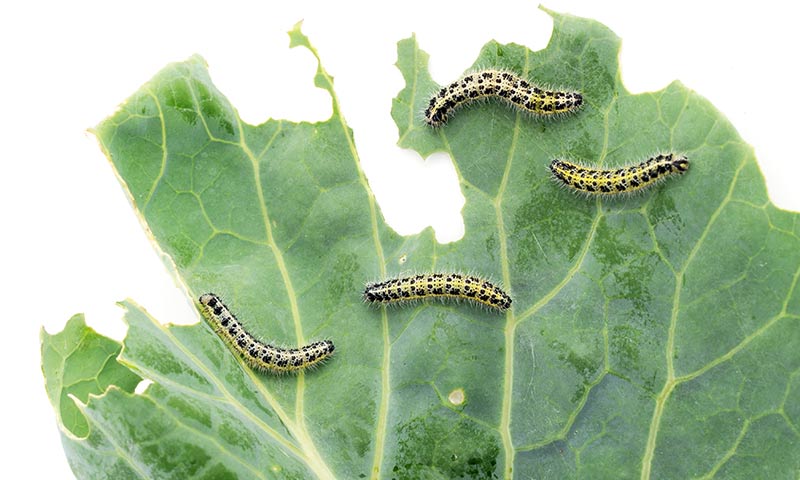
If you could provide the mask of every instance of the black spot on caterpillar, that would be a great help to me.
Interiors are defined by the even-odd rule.
[[[500,288],[488,281],[478,277],[452,273],[430,273],[392,279],[380,282],[367,284],[362,296],[366,302],[387,304],[405,301],[421,300],[428,298],[453,298],[471,301],[499,311],[507,310],[512,305],[512,298]]]
[[[425,121],[432,127],[438,127],[446,123],[450,115],[455,109],[477,100],[495,97],[503,100],[513,107],[536,116],[551,117],[576,111],[583,104],[583,96],[578,92],[554,90],[532,84],[513,73],[500,70],[488,69],[469,74],[441,89],[432,97],[424,114]]]
[[[224,304],[216,294],[208,293],[200,296],[199,301],[206,319],[214,331],[250,366],[255,369],[275,373],[296,372],[319,364],[331,356],[335,348],[333,343],[329,340],[319,341],[297,349],[288,349],[276,347],[257,340],[254,336],[247,332],[242,325]]]
[[[562,160],[553,160],[550,165],[550,169],[555,178],[570,188],[583,193],[602,195],[612,195],[636,192],[654,185],[672,174],[681,174],[687,171],[689,167],[689,160],[685,156],[669,153],[657,155],[637,165],[607,170],[588,167]]]

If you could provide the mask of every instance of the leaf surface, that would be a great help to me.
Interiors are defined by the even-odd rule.
[[[770,203],[752,151],[708,101],[676,82],[659,92],[631,96],[621,84],[618,65],[619,38],[595,21],[552,13],[556,24],[549,46],[540,52],[489,41],[474,66],[509,69],[542,84],[569,86],[583,92],[586,105],[575,115],[543,122],[490,101],[458,111],[444,128],[432,130],[418,120],[430,95],[439,88],[427,71],[427,56],[411,37],[398,43],[398,66],[408,83],[392,104],[401,144],[426,156],[438,150],[452,155],[464,197],[465,238],[452,244],[437,245],[430,230],[400,238],[385,224],[361,170],[353,136],[342,117],[330,75],[319,65],[314,83],[331,94],[334,114],[328,121],[302,124],[271,119],[258,127],[245,124],[213,84],[200,57],[166,67],[95,131],[159,250],[195,299],[209,290],[219,294],[247,328],[263,339],[294,346],[329,337],[337,346],[335,357],[316,371],[280,378],[251,371],[202,323],[187,327],[163,326],[133,302],[124,302],[129,329],[119,361],[136,377],[153,381],[143,394],[133,394],[127,382],[105,382],[78,405],[81,420],[61,421],[66,431],[82,421],[89,427],[62,438],[74,469],[88,477],[95,457],[129,475],[150,478],[571,478],[656,478],[790,476],[800,468],[800,320],[798,214],[778,210]],[[505,285],[515,302],[503,316],[464,304],[422,303],[406,308],[375,309],[360,302],[364,282],[405,272],[437,270],[476,272]],[[679,151],[691,159],[690,172],[640,195],[618,199],[587,199],[562,189],[548,177],[549,161],[564,156],[607,167],[638,162],[658,151]],[[43,364],[54,406],[66,390],[46,356]],[[102,345],[66,357],[65,365],[98,365]],[[290,41],[317,54],[297,26]]]

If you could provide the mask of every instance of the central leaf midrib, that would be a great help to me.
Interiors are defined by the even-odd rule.
[[[513,468],[515,457],[515,451],[511,431],[511,418],[514,372],[514,346],[516,330],[516,323],[513,309],[506,313],[506,325],[504,331],[505,347],[503,396],[501,404],[501,415],[499,428],[504,448],[505,476],[510,479],[513,475]],[[501,266],[504,284],[510,289],[511,285],[511,279],[509,266],[507,236],[503,220],[503,211],[502,204],[519,138],[521,113],[517,111],[511,142],[500,185],[496,197],[493,202],[498,230]],[[530,68],[530,54],[526,51],[523,71],[526,76]]]
[[[386,262],[380,238],[377,209],[374,195],[369,186],[360,164],[360,159],[351,133],[342,114],[338,98],[333,88],[333,80],[323,67],[317,51],[307,43],[303,45],[313,54],[318,64],[318,73],[326,82],[324,89],[329,92],[333,106],[332,118],[335,117],[341,128],[342,134],[347,143],[360,183],[367,196],[370,212],[372,236],[381,277],[386,278]],[[391,344],[389,336],[389,327],[387,311],[382,309],[382,334],[383,346],[381,372],[381,398],[377,418],[374,454],[371,470],[371,478],[376,479],[380,477],[384,454],[388,419],[390,388],[390,376]]]
[[[298,344],[302,345],[305,343],[296,295],[282,252],[274,239],[269,215],[260,178],[259,162],[247,145],[241,121],[237,115],[236,119],[239,131],[241,148],[250,161],[253,169],[254,181],[264,224],[267,242],[272,251],[283,280],[290,303]],[[304,373],[300,372],[296,378],[295,413],[295,422],[287,423],[287,427],[291,430],[301,449],[308,457],[308,466],[322,478],[333,478],[333,475],[326,463],[321,457],[307,430],[304,411]],[[274,141],[275,135],[270,141]]]

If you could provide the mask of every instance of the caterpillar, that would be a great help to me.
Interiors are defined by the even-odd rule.
[[[442,88],[431,98],[428,106],[424,113],[424,118],[427,124],[433,127],[439,127],[446,123],[451,113],[459,107],[476,100],[497,97],[514,107],[537,116],[548,117],[569,113],[578,109],[583,104],[583,97],[579,92],[553,90],[532,84],[513,73],[501,70],[487,69],[466,75],[449,85]]]
[[[488,281],[478,277],[452,273],[429,273],[397,278],[375,283],[367,284],[363,293],[363,299],[369,303],[387,304],[405,301],[422,300],[428,298],[451,298],[467,300],[500,311],[508,310],[512,303],[512,298],[500,288]]]
[[[333,343],[329,340],[319,341],[297,349],[288,349],[276,347],[257,340],[253,335],[248,332],[230,311],[217,295],[210,292],[199,297],[199,302],[207,320],[214,331],[251,367],[257,370],[275,373],[297,372],[319,364],[331,356],[335,348]]]
[[[671,174],[681,174],[687,171],[689,167],[689,161],[685,156],[669,153],[656,155],[637,165],[607,170],[583,166],[563,160],[556,159],[551,162],[550,169],[554,177],[567,186],[577,191],[588,194],[605,195],[611,195],[636,192],[649,187],[661,181]]]

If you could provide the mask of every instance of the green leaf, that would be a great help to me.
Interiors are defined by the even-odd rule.
[[[125,303],[129,329],[119,361],[136,375],[154,382],[140,395],[118,383],[77,406],[88,424],[88,436],[64,436],[65,448],[77,475],[91,477],[110,471],[147,478],[571,478],[791,477],[800,469],[800,288],[800,225],[797,214],[778,210],[770,203],[753,153],[723,116],[701,97],[676,82],[659,92],[631,96],[619,81],[619,38],[595,21],[552,13],[555,25],[550,45],[537,53],[518,45],[487,44],[473,66],[506,68],[542,83],[570,86],[582,92],[587,103],[577,115],[543,122],[489,101],[459,111],[443,129],[431,130],[418,120],[430,94],[438,88],[427,71],[427,56],[411,37],[398,43],[398,65],[408,84],[392,104],[401,144],[425,156],[440,150],[452,155],[465,199],[465,238],[447,245],[437,245],[430,230],[402,238],[385,225],[360,167],[351,132],[342,118],[331,78],[320,64],[314,82],[332,96],[333,117],[314,124],[271,120],[259,126],[246,125],[211,81],[200,57],[166,67],[95,131],[156,244],[193,297],[212,290],[222,296],[241,321],[258,336],[294,346],[329,337],[337,346],[335,357],[316,371],[280,378],[251,371],[202,323],[187,327],[163,326],[130,301]],[[420,304],[406,308],[374,309],[360,303],[364,282],[403,272],[449,269],[479,273],[504,283],[514,298],[513,309],[503,316],[462,304]],[[659,150],[686,153],[691,171],[646,193],[622,199],[589,199],[571,194],[550,180],[547,166],[554,157],[567,156],[603,166],[633,163]],[[50,399],[59,411],[58,374],[43,354]],[[97,363],[96,351],[62,356],[65,367]],[[290,33],[291,43],[315,51],[298,26]]]
[[[122,347],[116,342],[100,335],[86,325],[83,315],[75,315],[67,323],[63,331],[52,336],[42,329],[41,340],[42,369],[46,381],[45,386],[48,396],[56,411],[61,431],[62,440],[74,472],[80,477],[97,475],[99,471],[124,474],[130,471],[114,457],[100,454],[101,444],[108,445],[103,436],[90,427],[91,419],[87,419],[83,407],[92,395],[103,394],[110,386],[115,391],[131,393],[142,378],[116,361]],[[76,448],[84,451],[73,454]],[[86,465],[86,459],[91,459],[90,465]],[[75,441],[84,437],[86,441]]]

